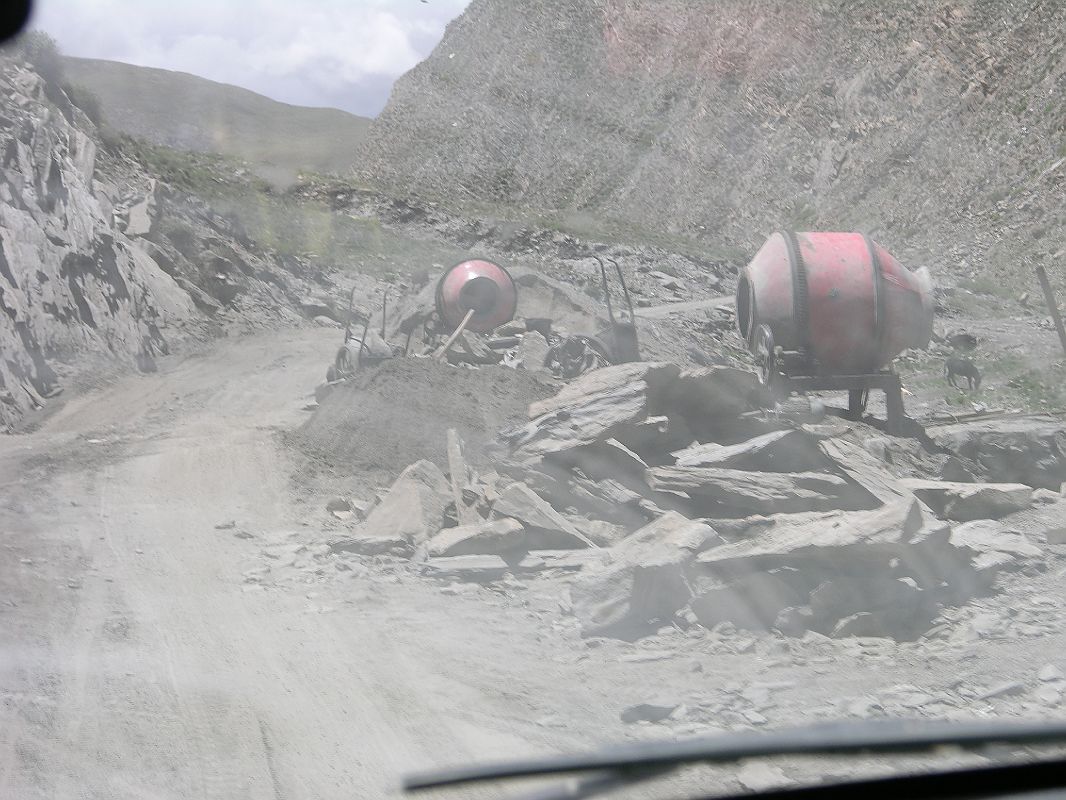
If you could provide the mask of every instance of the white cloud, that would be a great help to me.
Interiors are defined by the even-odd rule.
[[[419,62],[439,40],[446,24],[465,8],[469,0],[288,0],[38,0],[32,25],[54,35],[64,53],[183,71],[248,88],[284,102],[311,105],[333,105],[364,114],[376,114],[393,80]]]

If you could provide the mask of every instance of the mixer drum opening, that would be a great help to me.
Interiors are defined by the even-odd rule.
[[[500,290],[492,279],[483,276],[473,278],[465,283],[460,292],[458,305],[464,312],[473,309],[476,314],[490,314],[498,301]]]

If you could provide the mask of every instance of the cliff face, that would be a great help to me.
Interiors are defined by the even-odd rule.
[[[323,295],[334,289],[332,267],[313,264],[304,256],[280,254],[259,242],[245,230],[234,208],[242,205],[254,211],[263,197],[241,176],[247,171],[219,161],[172,153],[172,172],[197,174],[205,183],[228,186],[235,199],[221,212],[212,202],[160,179],[143,159],[143,148],[131,144],[102,146],[96,127],[65,94],[24,63],[0,55],[0,430],[11,430],[23,416],[65,385],[64,377],[123,366],[154,370],[156,357],[183,340],[264,327],[297,324],[332,304]]]
[[[397,83],[389,104],[372,128],[362,159],[364,176],[393,191],[415,193],[448,201],[611,223],[633,235],[653,231],[752,250],[775,227],[867,230],[904,255],[928,263],[1009,273],[1024,258],[1057,252],[1066,242],[1060,221],[1066,186],[1066,3],[959,0],[955,3],[823,0],[807,3],[728,0],[474,0],[431,56]]]
[[[81,352],[105,353],[147,366],[153,355],[167,349],[165,330],[174,322],[194,314],[189,296],[119,229],[94,192],[95,143],[77,123],[80,112],[70,105],[64,112],[45,100],[43,80],[30,70],[12,62],[0,64],[0,95],[5,99],[0,114],[0,364],[0,425],[7,426],[57,388],[57,377],[50,362],[71,359]]]

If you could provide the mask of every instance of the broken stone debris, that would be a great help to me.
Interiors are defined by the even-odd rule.
[[[441,528],[444,510],[451,498],[450,488],[444,475],[434,463],[422,460],[405,469],[383,498],[351,536],[333,542],[330,547],[335,551],[349,551],[367,555],[373,555],[395,551],[412,551],[414,547],[428,539]]]
[[[780,472],[803,472],[827,467],[829,463],[822,453],[815,437],[800,429],[786,429],[770,432],[736,444],[726,445],[714,443],[697,444],[672,454],[678,467],[705,467],[757,471]]]
[[[1034,417],[1026,415],[939,426],[928,431],[936,445],[954,454],[963,461],[976,465],[988,481],[1010,483],[1022,483],[1035,488],[1043,488],[1058,491],[1066,479],[1066,428],[1061,419],[1049,416]]]
[[[429,557],[496,554],[512,551],[529,551],[524,539],[525,529],[521,523],[513,519],[506,518],[443,529],[426,544]]]
[[[582,636],[610,636],[632,639],[672,620],[675,614],[693,597],[688,573],[696,554],[720,540],[716,532],[706,524],[689,520],[674,512],[670,512],[625,538],[611,549],[611,561],[596,569],[585,570],[571,588],[575,615],[579,618]]]
[[[333,543],[336,551],[421,553],[424,574],[452,581],[496,581],[509,574],[561,574],[569,583],[568,605],[584,637],[641,638],[664,626],[775,630],[788,635],[916,638],[930,629],[940,610],[991,590],[999,573],[1026,564],[1040,552],[1022,533],[993,520],[1031,504],[1031,486],[900,478],[841,424],[804,426],[767,416],[753,423],[754,377],[731,367],[684,371],[672,364],[638,363],[601,368],[577,378],[552,398],[531,405],[529,423],[500,435],[509,452],[490,475],[478,476],[467,468],[459,445],[449,448],[449,479],[428,461],[409,467],[350,538]]]
[[[492,514],[495,519],[516,519],[529,533],[530,543],[536,536],[535,545],[527,549],[562,549],[595,546],[592,542],[577,531],[575,527],[549,504],[526,486],[520,483],[512,483],[503,491],[493,507]]]
[[[852,493],[848,482],[836,475],[820,473],[770,473],[708,467],[664,467],[651,468],[648,473],[649,484],[655,489],[685,493],[694,500],[705,500],[714,505],[737,509],[747,512],[768,513],[811,510],[825,510],[853,506],[853,501],[847,496]]]
[[[1033,492],[1032,488],[1023,484],[1005,483],[961,483],[916,479],[902,481],[903,486],[912,492],[925,502],[938,514],[948,519],[965,522],[972,520],[998,518],[1031,506]]]

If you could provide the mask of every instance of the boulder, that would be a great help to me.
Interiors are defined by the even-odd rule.
[[[516,457],[527,459],[568,450],[598,441],[614,438],[624,441],[627,433],[648,417],[660,403],[664,386],[676,380],[679,370],[676,365],[639,362],[606,367],[587,373],[563,388],[556,396],[530,405],[531,423],[503,434]]]
[[[526,554],[516,566],[516,572],[538,572],[548,570],[579,571],[587,567],[595,568],[609,562],[609,554],[601,549],[586,549],[584,550],[532,550]]]
[[[936,611],[936,602],[912,581],[895,578],[888,575],[858,577],[846,576],[834,577],[824,582],[811,592],[809,602],[812,613],[812,629],[837,635],[839,622],[860,613],[870,613],[876,616],[865,620],[868,625],[878,624],[877,633],[848,635],[876,635],[909,638],[927,629]],[[843,630],[853,630],[856,623],[852,623]]]
[[[368,554],[375,554],[399,549],[410,550],[428,539],[440,530],[445,510],[451,499],[449,484],[441,470],[432,462],[421,460],[407,467],[400,475],[380,502],[357,528],[352,536],[332,543],[333,550],[345,550]]]
[[[678,366],[667,363],[645,362],[634,362],[610,366],[588,372],[566,385],[553,397],[531,404],[529,414],[531,419],[579,408],[591,399],[598,398],[604,400],[619,399],[640,395],[645,406],[661,407],[663,394],[667,387],[674,384],[681,372]]]
[[[767,433],[733,445],[724,445],[712,443],[698,444],[673,453],[677,467],[709,467],[757,471],[782,472],[800,472],[824,469],[830,463],[819,448],[817,439],[804,430],[781,430]]]
[[[493,506],[492,515],[494,519],[510,518],[519,522],[528,532],[527,542],[537,542],[528,549],[569,549],[595,546],[558,512],[550,505],[527,486],[517,482],[511,484],[504,489]]]
[[[832,572],[885,570],[893,559],[920,561],[932,559],[939,551],[949,548],[949,528],[937,526],[927,519],[918,503],[901,500],[872,511],[791,514],[774,515],[772,526],[761,529],[753,538],[720,545],[701,553],[697,560],[702,569],[712,575],[729,577],[757,571],[768,571],[785,567],[808,571],[822,568]]]
[[[615,439],[609,439],[545,457],[548,462],[570,469],[578,469],[591,480],[613,479],[641,494],[649,490],[644,475],[649,466],[638,454]]]
[[[441,557],[480,554],[500,555],[525,552],[531,549],[523,539],[525,531],[522,524],[513,519],[498,519],[444,529],[427,541],[427,552],[430,557]]]
[[[323,297],[305,296],[299,299],[299,309],[310,319],[324,317],[343,324],[347,322],[346,318],[347,314],[338,308],[332,299]]]
[[[610,551],[611,562],[598,568],[585,568],[571,588],[575,613],[580,621],[582,636],[612,636],[622,638],[636,638],[654,628],[656,624],[669,621],[677,611],[690,601],[692,593],[686,574],[696,554],[718,540],[717,534],[708,526],[670,512],[627,537]]]
[[[967,521],[981,519],[995,519],[1026,508],[1031,504],[1033,491],[1029,486],[1021,484],[962,483],[917,479],[906,479],[900,483],[932,508],[939,516],[956,521]]]
[[[729,435],[736,435],[737,417],[753,407],[752,400],[758,395],[758,380],[754,372],[728,367],[717,366],[683,370],[667,387],[655,412],[684,419],[689,428],[700,441],[719,440]]]
[[[446,580],[464,581],[480,583],[488,583],[502,578],[510,569],[508,564],[498,555],[464,555],[441,558],[431,558],[422,563],[421,568],[422,573],[428,576]]]
[[[991,519],[974,519],[974,521],[954,526],[951,530],[951,543],[956,547],[969,549],[976,556],[984,556],[990,554],[1003,554],[1008,559],[996,559],[1003,565],[1029,559],[1044,557],[1044,551],[1031,542],[1021,531],[1009,528]]]
[[[753,472],[741,470],[706,467],[655,467],[647,471],[648,482],[652,489],[682,492],[693,498],[748,512],[769,513],[823,510],[857,506],[855,488],[840,476],[810,472],[788,473]]]
[[[928,433],[937,445],[955,454],[965,461],[979,466],[993,482],[1023,483],[1033,487],[1057,490],[1066,479],[1066,424],[1062,419],[1051,417],[1018,416],[939,426],[929,428]]]
[[[780,574],[769,572],[757,572],[743,576],[732,583],[700,592],[691,602],[691,608],[697,619],[704,627],[711,628],[723,622],[730,622],[739,628],[754,630],[767,630],[772,628],[783,610],[805,602],[805,596],[793,583]]]
[[[882,503],[889,503],[900,500],[912,500],[915,496],[899,480],[885,469],[882,462],[871,454],[868,449],[845,439],[833,438],[821,441],[818,446],[827,459],[840,471]]]

